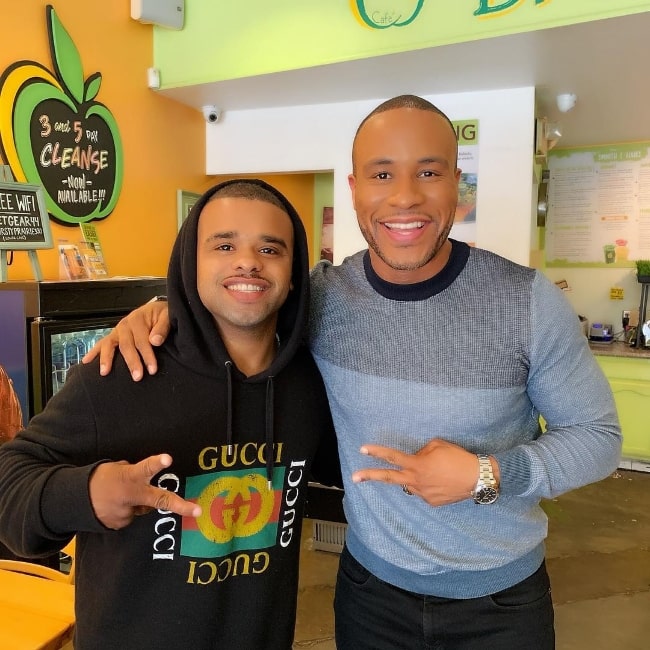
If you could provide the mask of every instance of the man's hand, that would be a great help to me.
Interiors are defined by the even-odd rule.
[[[134,381],[139,381],[143,376],[143,361],[146,366],[148,374],[153,374],[157,373],[157,360],[152,346],[160,346],[169,334],[170,327],[167,302],[157,301],[147,303],[141,306],[120,320],[114,329],[106,336],[99,340],[83,358],[83,363],[88,363],[99,355],[100,361],[100,375],[106,375],[110,372],[115,352],[115,348],[119,346],[120,352],[124,358]]]
[[[154,509],[173,512],[182,516],[199,517],[202,509],[196,504],[185,500],[174,493],[150,484],[152,477],[172,463],[172,458],[167,453],[149,457],[136,464],[130,464],[125,461],[103,463],[97,466],[91,476],[89,484],[90,499],[96,516],[106,527],[117,530],[128,526],[135,516],[145,514]]]
[[[353,473],[352,480],[356,483],[372,480],[408,487],[409,492],[420,497],[432,506],[446,505],[470,498],[478,480],[479,470],[477,456],[454,444],[440,439],[433,439],[415,454],[407,454],[391,448],[377,445],[363,445],[360,452],[384,460],[399,469],[363,469]],[[492,457],[495,478],[499,481],[498,465]]]

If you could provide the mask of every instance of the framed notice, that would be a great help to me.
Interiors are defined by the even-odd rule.
[[[42,186],[19,183],[0,182],[0,250],[24,250],[49,249],[53,247],[49,218],[45,203]]]
[[[178,228],[179,230],[194,205],[200,197],[200,194],[190,192],[182,190],[177,190],[177,212]]]

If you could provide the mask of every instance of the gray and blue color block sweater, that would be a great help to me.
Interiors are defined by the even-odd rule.
[[[312,271],[311,348],[325,381],[337,435],[345,488],[344,509],[349,524],[346,543],[353,556],[381,580],[414,592],[452,598],[473,598],[502,590],[530,576],[542,562],[548,523],[539,501],[603,478],[617,467],[622,439],[612,393],[580,330],[578,318],[560,290],[538,272],[454,240],[451,258],[443,271],[430,280],[412,285],[394,285],[381,280],[372,270],[367,252],[356,253],[337,267],[323,262]],[[478,506],[470,499],[437,508],[407,495],[394,486],[374,481],[352,484],[351,472],[365,467],[382,466],[383,462],[358,452],[363,443],[381,444],[413,454],[434,438],[445,439],[475,453],[494,454],[501,469],[501,496],[493,506]],[[542,434],[540,416],[548,429]]]

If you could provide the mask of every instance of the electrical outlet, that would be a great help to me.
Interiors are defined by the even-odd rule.
[[[624,332],[627,332],[628,330],[630,319],[630,310],[622,310],[622,324]]]

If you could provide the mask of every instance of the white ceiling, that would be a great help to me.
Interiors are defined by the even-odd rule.
[[[537,88],[537,115],[559,123],[563,134],[558,146],[579,146],[650,139],[650,73],[645,69],[650,63],[650,11],[644,13],[519,34],[317,67],[247,78],[158,91],[164,95],[199,109],[204,105],[217,105],[224,111],[244,109],[313,104],[384,98],[404,93],[427,95],[530,86]],[[560,113],[556,107],[555,96],[566,91],[578,95],[576,107],[570,113]]]

